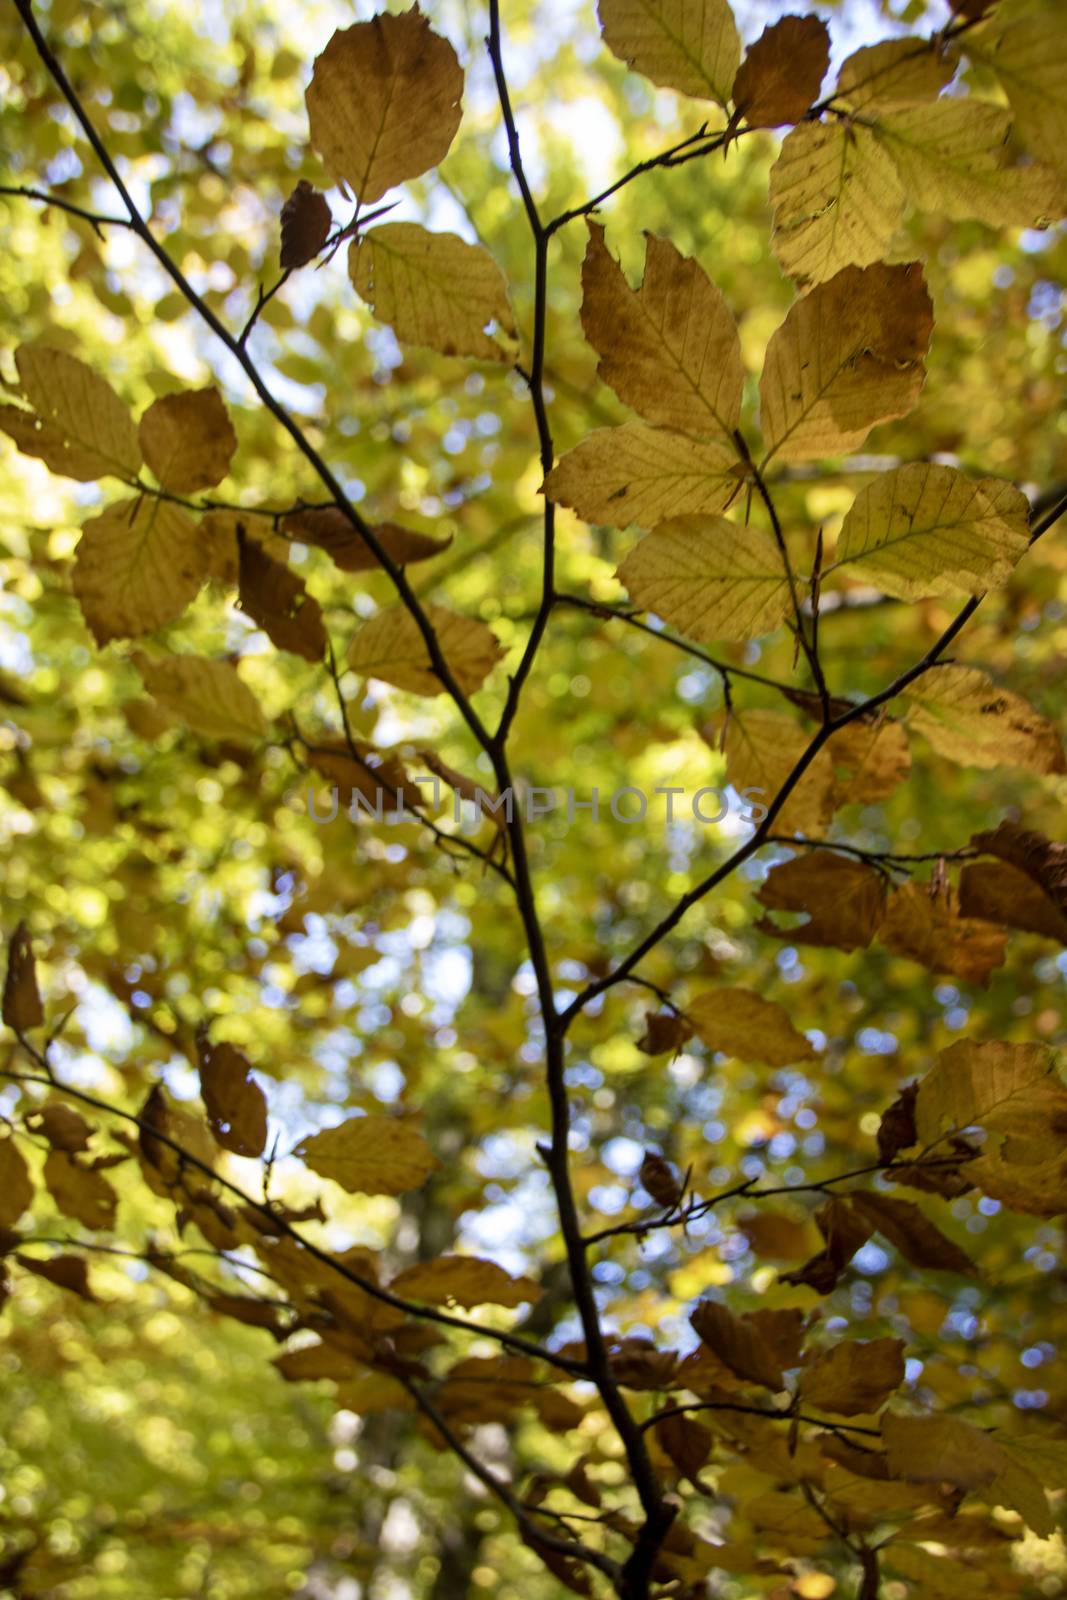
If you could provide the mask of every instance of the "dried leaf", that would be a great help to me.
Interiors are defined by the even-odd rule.
[[[157,399],[142,416],[139,426],[139,438],[145,461],[162,485],[173,493],[186,494],[217,486],[226,476],[237,445],[237,438],[218,389],[210,386],[203,389],[172,394]]]
[[[267,1140],[267,1104],[263,1091],[251,1076],[251,1064],[238,1049],[225,1041],[212,1045],[204,1033],[198,1039],[199,1070],[201,1090],[213,1135],[223,1148],[241,1156],[254,1157],[262,1154]]]
[[[286,270],[297,269],[305,265],[319,253],[326,241],[332,224],[332,217],[326,198],[306,180],[301,179],[296,185],[283,206],[280,219],[281,244],[279,265]]]
[[[883,1338],[870,1341],[844,1341],[810,1355],[801,1370],[799,1387],[804,1404],[838,1415],[851,1416],[873,1413],[879,1409],[904,1380],[903,1340]]]
[[[25,1032],[44,1023],[44,1013],[38,987],[30,933],[24,921],[20,921],[12,934],[8,948],[8,959],[2,998],[2,1021],[16,1032]]]
[[[306,98],[311,143],[335,179],[344,182],[363,206],[380,198],[388,189],[437,165],[447,153],[460,124],[463,73],[451,44],[433,32],[417,4],[399,14],[382,14],[334,33],[324,51],[316,59]]]
[[[737,112],[751,128],[770,127],[799,121],[817,97],[820,85],[829,65],[830,37],[825,23],[816,17],[787,15],[766,28],[758,40],[750,47],[734,81],[732,95]]]
[[[239,593],[241,607],[279,649],[287,650],[313,662],[321,661],[326,652],[327,638],[320,605],[307,591],[304,582],[284,564],[273,559],[256,540],[246,536],[240,539]]]

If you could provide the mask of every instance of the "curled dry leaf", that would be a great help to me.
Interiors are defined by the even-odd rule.
[[[377,557],[351,520],[337,507],[302,510],[289,514],[281,522],[282,531],[290,538],[324,550],[343,572],[373,571],[379,564]],[[372,532],[388,556],[399,566],[428,559],[446,550],[452,542],[451,535],[441,539],[388,522],[372,524]]]
[[[653,1152],[647,1152],[644,1156],[638,1174],[641,1185],[657,1205],[668,1208],[676,1207],[682,1199],[683,1189],[673,1168],[664,1158]]]
[[[301,268],[317,256],[327,239],[332,222],[331,212],[325,197],[306,180],[301,179],[287,198],[281,212],[280,223],[281,240],[280,263],[283,269],[291,270]]]

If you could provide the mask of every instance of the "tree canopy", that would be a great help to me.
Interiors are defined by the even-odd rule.
[[[6,960],[0,1057],[0,1589],[22,1599],[557,1600],[566,1593],[629,1600],[926,1600],[1067,1593],[1064,1217],[1067,1213],[1065,700],[1067,447],[1067,16],[1057,0],[887,0],[843,6],[690,0],[344,6],[334,1],[14,0],[0,14],[2,608],[0,623],[0,888]]]

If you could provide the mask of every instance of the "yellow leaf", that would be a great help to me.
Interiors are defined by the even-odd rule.
[[[711,99],[726,107],[740,60],[740,40],[728,0],[599,0],[598,10],[605,42],[615,55],[656,84],[701,99]]]
[[[722,517],[683,517],[661,523],[630,552],[615,573],[637,605],[655,614],[687,636],[705,643],[720,639],[746,641],[774,630],[791,611],[791,598],[782,558],[773,538],[759,529],[745,528]]]
[[[813,1058],[815,1053],[810,1041],[793,1027],[784,1008],[747,989],[739,988],[722,988],[700,995],[688,1006],[686,1014],[703,1042],[711,1049],[722,1051],[741,1060],[761,1062],[776,1068]]]
[[[11,1228],[33,1202],[34,1190],[27,1165],[11,1133],[7,1132],[6,1137],[0,1137],[0,1227]]]
[[[883,1564],[908,1580],[913,1587],[912,1594],[925,1600],[973,1600],[995,1593],[1004,1594],[1003,1588],[991,1589],[988,1572],[979,1566],[961,1562],[959,1558],[932,1554],[922,1548],[895,1541],[883,1557]]]
[[[237,438],[218,390],[210,386],[203,389],[167,395],[156,400],[142,416],[139,426],[139,438],[145,461],[163,487],[175,493],[186,494],[218,485],[226,475],[237,446]]]
[[[732,444],[632,422],[621,427],[598,429],[560,459],[545,481],[544,492],[557,503],[571,507],[586,521],[623,528],[634,523],[649,529],[669,518],[720,511],[738,494],[745,473]]]
[[[877,802],[888,797],[910,773],[912,760],[904,725],[898,720],[882,715],[868,721],[857,719],[833,735],[826,746],[835,771],[837,805]]]
[[[117,1193],[100,1172],[80,1164],[74,1156],[60,1149],[52,1149],[46,1159],[43,1171],[45,1183],[60,1212],[91,1230],[113,1228],[118,1201]]]
[[[412,693],[431,696],[445,691],[432,666],[426,643],[411,613],[399,605],[381,611],[362,626],[353,639],[347,659],[351,668],[364,676],[376,678]],[[488,626],[476,619],[461,616],[434,604],[423,606],[452,675],[466,694],[476,691],[504,653]]]
[[[13,438],[22,452],[42,459],[52,471],[85,482],[110,474],[126,479],[136,478],[141,466],[141,454],[133,421],[110,385],[83,362],[65,352],[42,345],[23,345],[16,351],[15,360],[23,392],[33,409],[32,413],[8,406],[0,407],[0,426]]]
[[[165,710],[197,732],[214,739],[256,741],[266,732],[266,724],[257,701],[230,663],[191,655],[173,655],[153,659],[137,653],[134,660],[146,687]]]
[[[918,264],[890,266],[880,263],[863,269],[849,266],[796,303],[770,340],[760,383],[761,422],[768,458],[797,461],[847,453],[862,444],[874,424],[906,415],[915,406],[925,377],[923,363],[933,325],[932,305]]]
[[[311,143],[335,179],[347,184],[362,205],[377,200],[392,186],[422,174],[444,159],[460,123],[463,73],[451,44],[432,31],[417,5],[399,14],[382,14],[335,33],[316,62],[306,96]]]
[[[638,290],[631,290],[620,267],[605,247],[603,227],[593,222],[583,265],[581,319],[586,338],[599,354],[598,374],[621,398],[650,422],[690,432],[730,437],[739,422],[744,373],[737,327],[723,297],[694,259],[683,257],[669,240],[647,234],[644,277]]]
[[[950,466],[916,462],[881,475],[861,491],[843,521],[834,568],[851,565],[855,573],[894,597],[905,599],[980,593],[1006,583],[1029,543],[1029,505],[1025,496],[1011,485],[990,479],[974,481]]]
[[[1067,173],[1067,38],[1060,0],[1053,1],[1022,16],[1016,11],[1002,19],[994,18],[991,31],[983,34],[968,52],[991,66],[1005,92],[1015,116],[1015,132],[1037,157]]]
[[[995,684],[985,672],[964,666],[948,665],[935,667],[913,683],[906,692],[912,706],[908,720],[937,753],[958,764],[992,770],[1006,764],[1040,774],[1059,774],[1067,770],[1060,736],[1056,727],[1022,698]]]
[[[539,1298],[542,1292],[540,1286],[527,1277],[514,1277],[494,1262],[462,1255],[444,1255],[433,1260],[419,1263],[402,1271],[390,1284],[391,1291],[400,1297],[435,1304],[454,1303],[467,1308],[488,1304],[512,1308]]]
[[[267,1105],[263,1091],[251,1076],[251,1065],[241,1052],[226,1041],[213,1045],[204,1037],[198,1041],[199,1072],[201,1091],[213,1135],[223,1148],[241,1156],[255,1157],[263,1153],[267,1137]]]
[[[84,525],[76,553],[72,585],[86,621],[98,644],[155,631],[174,621],[195,598],[207,575],[212,545],[199,524],[180,507],[154,497],[142,496],[117,502]]]
[[[757,708],[731,714],[726,721],[725,752],[729,782],[739,791],[757,791],[755,801],[766,808],[778,794],[785,781],[811,742],[797,723],[785,713]],[[776,831],[817,837],[833,814],[835,795],[834,773],[825,748],[816,754],[776,815]],[[723,722],[719,718],[699,729],[703,738],[715,749],[719,747]]]
[[[802,1366],[799,1388],[804,1403],[839,1415],[851,1416],[876,1412],[904,1379],[903,1340],[883,1338],[870,1341],[843,1341],[831,1347],[815,1352]]]
[[[913,106],[886,113],[878,125],[877,136],[892,157],[911,202],[919,209],[955,220],[977,219],[993,227],[1037,227],[1062,218],[1067,207],[1067,183],[1053,168],[1037,163],[1013,166],[1005,165],[1005,146],[1011,127],[1011,114],[999,106],[971,97],[947,97],[932,105]]]
[[[784,270],[802,286],[823,282],[848,265],[865,266],[881,260],[903,217],[906,195],[893,163],[866,127],[837,121],[800,124],[787,135],[771,173],[770,196],[774,214],[773,249]]]
[[[471,244],[450,233],[434,234],[414,223],[389,223],[371,230],[350,244],[348,273],[357,292],[379,319],[389,324],[400,342],[428,347],[440,353],[493,361],[512,361],[515,330],[504,276],[484,246]],[[497,324],[492,333],[486,331],[490,324]]]
[[[922,40],[909,37],[885,40],[861,48],[846,58],[840,69],[833,98],[845,100],[855,112],[936,99],[955,73],[959,58],[938,39]]]
[[[295,1152],[313,1171],[336,1182],[349,1193],[398,1195],[421,1186],[439,1164],[421,1134],[403,1122],[390,1117],[371,1115],[353,1118],[304,1139]]]
[[[888,1410],[882,1415],[880,1425],[892,1475],[910,1482],[948,1482],[964,1489],[974,1489],[991,1483],[1001,1469],[1004,1459],[999,1446],[990,1435],[959,1418],[944,1414],[914,1416]]]
[[[770,909],[806,913],[809,920],[799,927],[780,928],[764,919],[759,925],[762,930],[795,943],[851,950],[868,947],[879,927],[885,912],[886,890],[884,877],[865,863],[826,851],[815,851],[772,867],[756,898]]]
[[[919,1139],[927,1149],[970,1127],[980,1126],[993,1131],[1024,1132],[1032,1118],[1046,1119],[1067,1105],[1067,1092],[1056,1074],[1056,1057],[1047,1047],[1035,1044],[1015,1044],[998,1041],[984,1042],[962,1039],[941,1052],[933,1069],[921,1080],[915,1105],[915,1120]]]
[[[732,96],[736,109],[750,127],[770,127],[799,121],[817,97],[830,58],[830,37],[825,23],[815,16],[786,16],[768,27],[748,51],[734,81]]]

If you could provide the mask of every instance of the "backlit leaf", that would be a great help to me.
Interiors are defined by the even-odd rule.
[[[382,680],[410,693],[432,696],[445,691],[433,667],[426,642],[409,610],[399,605],[378,613],[358,629],[349,651],[348,665],[361,675]],[[431,603],[424,608],[448,667],[463,691],[470,694],[479,688],[504,652],[489,628],[478,619],[461,616]]]
[[[733,445],[719,439],[705,439],[668,429],[633,422],[620,427],[596,430],[559,460],[544,482],[544,490],[556,503],[572,507],[585,521],[625,527],[633,523],[649,529],[670,518],[720,511],[734,499],[743,485],[743,469]]]
[[[830,59],[830,37],[825,23],[815,16],[787,16],[767,27],[748,51],[734,81],[732,96],[736,109],[750,127],[770,127],[798,121],[816,98]]]
[[[605,42],[615,55],[656,84],[701,99],[710,99],[726,106],[740,59],[740,40],[728,0],[599,0],[599,14]]]
[[[644,277],[638,290],[631,289],[618,263],[606,249],[603,227],[590,221],[588,244],[582,270],[582,325],[587,339],[600,356],[598,372],[603,381],[648,421],[687,432],[730,437],[739,420],[744,375],[737,326],[724,298],[695,260],[684,257],[670,241],[647,234]]]
[[[995,684],[989,676],[978,669],[947,664],[930,670],[908,687],[907,695],[912,704],[908,720],[938,754],[960,765],[991,769],[1006,765],[1041,774],[1059,774],[1067,770],[1061,739],[1056,728],[1021,697]]]
[[[195,731],[211,738],[256,741],[266,732],[266,724],[257,701],[230,663],[191,655],[174,655],[152,658],[137,652],[134,660],[146,687],[165,710]]]
[[[686,1014],[702,1041],[711,1049],[720,1051],[746,1061],[755,1061],[778,1067],[813,1058],[815,1053],[810,1041],[793,1027],[787,1012],[780,1006],[746,989],[722,988],[700,995],[688,1005]]]
[[[263,1153],[267,1137],[267,1106],[263,1091],[251,1076],[251,1064],[239,1050],[225,1041],[212,1045],[204,1035],[198,1042],[199,1068],[201,1090],[213,1135],[223,1148],[241,1156],[254,1157]]]
[[[162,628],[175,620],[196,597],[208,573],[210,546],[197,522],[183,508],[156,498],[143,496],[116,502],[84,525],[76,553],[72,585],[87,623],[99,645],[116,638],[139,636]]]
[[[903,1340],[885,1338],[868,1341],[846,1340],[811,1354],[801,1369],[800,1392],[805,1404],[839,1415],[851,1416],[874,1413],[904,1381]]]
[[[363,205],[379,199],[388,189],[437,165],[447,153],[460,123],[463,73],[451,44],[434,32],[417,6],[398,14],[383,13],[335,32],[316,62],[306,96],[311,142],[335,179],[344,182]]]
[[[154,402],[142,416],[139,426],[139,438],[145,461],[162,485],[174,493],[187,494],[218,485],[227,474],[237,446],[237,438],[218,389],[213,386],[164,396]]]
[[[515,330],[504,276],[486,249],[448,233],[432,233],[415,223],[388,223],[370,230],[349,246],[349,274],[357,292],[380,320],[389,324],[400,342],[428,347],[444,355],[466,356],[489,361],[510,361]]]
[[[400,1297],[440,1305],[455,1304],[469,1308],[488,1303],[511,1308],[539,1299],[541,1287],[527,1277],[515,1277],[493,1262],[471,1256],[446,1255],[407,1268],[395,1277],[390,1284],[391,1291]]]
[[[744,640],[756,638],[778,627],[792,608],[782,557],[772,536],[759,529],[745,528],[722,517],[684,517],[662,522],[629,553],[615,574],[638,606],[654,613],[689,637],[705,643],[719,639]]]
[[[27,344],[16,350],[15,361],[23,392],[32,409],[31,413],[12,406],[0,406],[0,425],[24,453],[41,458],[52,471],[82,481],[91,481],[108,474],[127,479],[135,478],[141,466],[141,454],[132,417],[108,383],[78,358],[45,345]]]
[[[336,1182],[350,1193],[397,1195],[421,1186],[439,1165],[422,1135],[404,1122],[385,1116],[353,1117],[337,1126],[306,1137],[294,1152],[314,1171]]]

